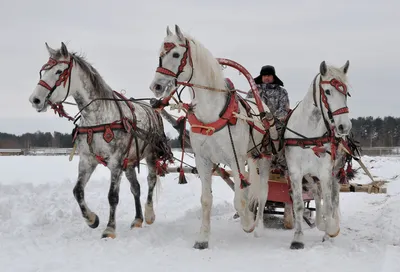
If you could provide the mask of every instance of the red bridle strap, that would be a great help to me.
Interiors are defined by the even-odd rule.
[[[320,90],[322,98],[322,100],[325,106],[328,110],[329,111],[330,110],[327,98],[322,87],[322,84],[329,84],[332,86],[339,92],[345,96],[349,95],[348,94],[346,85],[340,81],[334,78],[332,80],[328,81],[321,81],[319,87],[320,85]],[[349,113],[349,111],[348,107],[344,107],[342,108],[335,110],[337,111],[332,112],[332,116],[348,113]]]
[[[193,64],[191,56],[190,45],[188,40],[186,40],[186,44],[179,44],[179,46],[187,48],[181,59],[180,65],[179,65],[177,73],[174,72],[166,68],[162,67],[162,57],[168,54],[172,49],[176,47],[177,46],[173,43],[168,42],[164,43],[164,50],[165,51],[160,54],[160,61],[159,66],[156,70],[156,72],[177,78],[183,71],[187,63],[187,59],[189,59],[189,63],[193,68]]]

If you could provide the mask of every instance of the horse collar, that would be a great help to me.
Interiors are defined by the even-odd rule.
[[[234,112],[239,113],[239,107],[237,98],[235,93],[229,92],[228,98],[224,107],[219,115],[220,118],[216,121],[207,124],[202,122],[195,116],[194,112],[190,110],[192,105],[185,104],[184,107],[188,110],[187,117],[189,122],[191,126],[191,131],[195,133],[211,136],[212,135],[223,128],[228,124],[235,125],[237,121],[237,117],[234,114]]]

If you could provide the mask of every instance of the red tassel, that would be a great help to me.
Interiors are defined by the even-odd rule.
[[[178,184],[187,184],[187,182],[183,169],[181,168],[179,176],[179,179]]]
[[[249,186],[250,186],[250,184],[247,180],[243,175],[243,174],[240,173],[240,177],[241,181],[240,188],[243,189]]]
[[[348,162],[347,168],[346,171],[346,175],[348,179],[351,179],[355,177],[354,172],[352,168],[351,162]]]

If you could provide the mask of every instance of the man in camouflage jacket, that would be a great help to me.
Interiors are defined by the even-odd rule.
[[[254,78],[254,80],[258,87],[260,96],[263,101],[267,105],[271,112],[275,117],[281,121],[284,120],[290,109],[290,105],[289,100],[288,93],[284,87],[283,89],[284,83],[277,77],[274,66],[267,65],[263,66],[258,77]],[[247,97],[252,99],[253,95],[252,91],[249,91]]]
[[[279,137],[281,137],[284,135],[281,135],[283,126],[283,122],[290,110],[290,105],[289,100],[288,93],[284,87],[283,89],[284,84],[283,83],[276,74],[274,67],[270,65],[266,65],[261,68],[260,73],[258,77],[254,78],[254,80],[257,85],[259,92],[261,98],[278,121],[275,123],[277,128]],[[278,156],[274,156],[271,167],[277,170],[282,174],[287,168],[286,162],[283,153],[279,152]],[[252,98],[253,94],[251,90],[248,93],[247,98]]]

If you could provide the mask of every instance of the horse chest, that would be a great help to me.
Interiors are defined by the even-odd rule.
[[[229,137],[224,138],[220,137],[216,137],[218,134],[211,136],[206,136],[192,133],[191,136],[191,143],[193,150],[196,154],[201,154],[202,157],[210,159],[212,162],[217,163],[230,164],[232,160],[232,146],[229,140]]]

